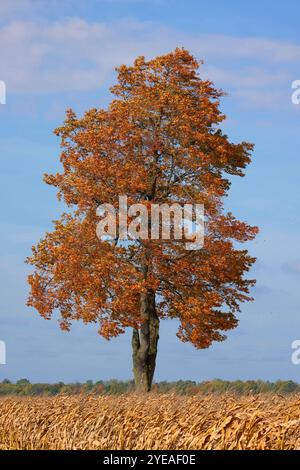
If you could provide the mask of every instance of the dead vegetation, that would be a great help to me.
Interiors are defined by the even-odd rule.
[[[173,395],[159,395],[153,394],[142,396],[129,394],[121,396],[71,396],[27,398],[9,397],[0,399],[0,449],[126,449],[168,450],[229,449],[300,449],[300,395],[282,396],[262,395],[258,396],[208,395],[188,397]]]

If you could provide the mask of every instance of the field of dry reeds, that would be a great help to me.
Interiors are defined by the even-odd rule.
[[[300,449],[300,395],[284,396],[263,395],[257,396],[208,395],[188,397],[183,396],[150,394],[146,397],[135,395],[111,396],[69,396],[28,398],[8,397],[0,398],[0,449],[129,449],[165,450],[230,449]]]

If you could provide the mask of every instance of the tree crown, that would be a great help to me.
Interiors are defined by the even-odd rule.
[[[140,294],[147,291],[155,292],[159,318],[177,318],[180,323],[178,337],[184,341],[189,341],[199,348],[207,347],[214,341],[224,340],[224,332],[235,327],[241,302],[251,300],[249,289],[255,282],[244,277],[255,260],[247,251],[235,248],[235,241],[244,242],[255,237],[258,229],[235,219],[231,213],[225,213],[222,201],[229,191],[231,175],[243,176],[253,148],[252,144],[245,142],[233,144],[219,127],[225,117],[219,109],[219,101],[223,93],[215,89],[211,81],[201,79],[198,73],[199,64],[187,50],[178,48],[169,54],[147,61],[139,56],[131,67],[124,65],[118,68],[118,82],[111,90],[115,97],[107,109],[90,109],[80,119],[71,109],[66,112],[65,123],[54,132],[61,138],[63,171],[55,175],[45,175],[45,182],[58,188],[58,197],[64,200],[70,210],[55,222],[53,231],[46,234],[36,247],[28,260],[36,269],[29,279],[31,289],[28,304],[36,308],[42,316],[48,319],[57,308],[60,313],[60,326],[68,330],[73,319],[98,323],[101,336],[110,338],[124,332],[125,327],[137,327],[140,323]],[[205,244],[201,250],[185,251],[183,242],[176,240],[140,240],[125,246],[115,241],[99,241],[96,235],[96,207],[106,202],[116,206],[119,195],[127,195],[129,204],[140,202],[150,209],[152,203],[202,203],[205,208]]]

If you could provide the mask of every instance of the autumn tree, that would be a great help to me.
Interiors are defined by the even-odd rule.
[[[148,61],[139,56],[131,67],[123,65],[117,69],[119,81],[111,90],[115,97],[107,109],[91,109],[80,118],[71,110],[67,110],[65,123],[54,132],[61,138],[61,173],[45,176],[45,182],[57,188],[58,198],[63,200],[69,208],[54,224],[54,228],[33,249],[33,254],[27,261],[36,268],[29,278],[31,291],[27,305],[35,307],[42,317],[49,319],[55,311],[59,312],[60,326],[67,331],[75,319],[98,324],[99,334],[108,339],[123,333],[127,327],[132,328],[133,369],[136,388],[143,391],[150,390],[155,368],[160,319],[168,318],[177,319],[179,323],[178,338],[183,341],[189,341],[197,348],[207,348],[214,341],[225,340],[224,332],[236,327],[238,322],[236,315],[242,302],[252,300],[248,289],[256,282],[245,277],[255,259],[249,256],[247,250],[239,248],[237,242],[245,242],[255,237],[258,229],[236,219],[224,210],[223,201],[228,192],[233,176],[244,176],[244,169],[248,165],[253,146],[246,142],[235,144],[221,131],[220,124],[225,118],[219,108],[221,93],[210,81],[201,79],[198,73],[200,65],[188,51],[177,48],[175,51]],[[117,238],[98,240],[96,229],[99,218],[95,211],[100,204],[109,203],[117,208],[119,195],[128,196],[128,204],[141,203],[149,209],[152,203],[205,204],[205,244],[199,250],[186,250],[185,239],[151,240],[150,236],[125,244]]]

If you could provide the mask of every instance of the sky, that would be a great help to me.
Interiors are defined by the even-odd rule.
[[[115,81],[114,67],[123,63],[130,64],[138,54],[149,58],[169,52],[178,46],[187,48],[199,59],[205,60],[199,72],[202,77],[212,79],[216,86],[227,92],[220,105],[228,118],[222,127],[233,142],[248,141],[255,143],[253,159],[245,177],[233,179],[230,195],[226,204],[236,216],[260,228],[260,235],[246,246],[258,261],[250,274],[258,280],[253,292],[255,302],[242,306],[238,328],[228,334],[228,339],[205,350],[196,350],[192,345],[180,343],[176,336],[177,324],[173,321],[162,321],[156,380],[261,379],[267,380],[290,379],[300,382],[300,366],[292,363],[292,342],[300,338],[299,172],[300,105],[292,104],[292,82],[300,78],[300,34],[299,25],[300,3],[295,0],[276,2],[265,0],[241,1],[165,0],[0,0],[0,79],[6,83],[6,104],[0,104],[0,176],[1,180],[0,257],[0,340],[6,343],[6,365],[0,365],[0,379],[16,380],[25,377],[35,382],[77,381],[131,378],[130,333],[108,342],[97,335],[97,327],[75,323],[69,333],[61,332],[56,319],[47,322],[25,304],[28,291],[26,278],[31,269],[23,263],[34,245],[64,209],[56,199],[55,191],[41,181],[43,173],[59,172],[59,141],[52,131],[63,122],[65,109],[71,107],[80,114],[91,107],[106,107],[112,97],[107,90]]]

